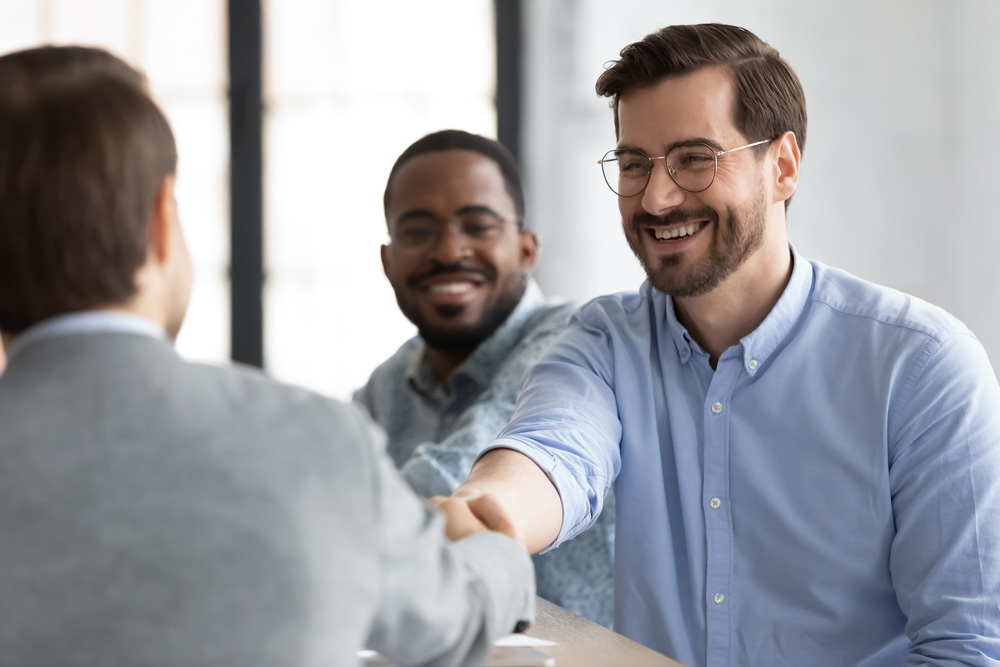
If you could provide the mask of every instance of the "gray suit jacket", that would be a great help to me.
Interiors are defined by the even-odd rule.
[[[182,667],[331,667],[357,664],[355,652],[365,644],[403,664],[461,664],[481,662],[490,641],[533,611],[532,561],[516,543],[500,535],[484,532],[451,545],[443,538],[440,518],[426,511],[384,456],[375,430],[359,411],[304,390],[282,385],[254,371],[187,363],[166,343],[143,335],[105,333],[56,336],[28,342],[14,354],[0,384],[0,664],[21,667]]]

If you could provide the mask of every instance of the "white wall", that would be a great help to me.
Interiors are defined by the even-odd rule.
[[[593,86],[606,61],[614,59],[622,47],[667,24],[717,21],[745,26],[777,48],[798,73],[806,93],[810,123],[798,193],[789,210],[790,237],[800,252],[868,279],[913,293],[946,308],[965,322],[984,343],[995,368],[1000,368],[1000,309],[995,294],[1000,288],[1000,220],[994,200],[1000,173],[1000,45],[994,29],[1000,24],[1000,2],[985,0],[845,0],[835,3],[808,3],[797,0],[717,0],[709,4],[672,0],[534,0],[526,3],[524,170],[529,189],[529,219],[542,236],[543,252],[537,275],[547,293],[577,298],[637,287],[644,277],[621,234],[615,198],[604,184],[596,160],[616,143],[608,101],[596,97]]]

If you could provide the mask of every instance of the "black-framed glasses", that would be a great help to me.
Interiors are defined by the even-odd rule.
[[[652,157],[637,149],[617,149],[609,151],[598,162],[601,166],[606,183],[615,194],[624,197],[638,196],[649,182],[654,160],[664,160],[667,171],[673,181],[683,190],[694,193],[704,191],[712,185],[717,174],[718,159],[726,154],[768,143],[774,140],[763,140],[728,150],[717,150],[706,144],[698,143],[677,145],[664,156]]]
[[[504,226],[508,220],[489,211],[477,209],[463,212],[447,220],[443,220],[424,214],[403,216],[395,225],[390,235],[391,241],[402,250],[408,252],[423,252],[438,246],[446,233],[454,233],[470,245],[484,247],[496,243],[504,233]],[[517,220],[512,220],[513,224],[517,224]]]

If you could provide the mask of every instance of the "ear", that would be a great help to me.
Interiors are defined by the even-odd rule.
[[[389,257],[389,252],[390,250],[388,245],[382,244],[380,247],[380,253],[383,271],[387,278],[389,278],[389,274],[391,261]]]
[[[165,264],[170,255],[173,241],[173,236],[176,232],[176,205],[174,195],[175,176],[168,174],[154,199],[153,208],[149,225],[149,232],[150,258],[161,264]]]
[[[539,240],[537,234],[531,230],[522,230],[519,234],[519,248],[522,268],[526,272],[531,271],[535,265],[538,253],[539,245]]]
[[[788,131],[775,140],[777,155],[774,164],[774,202],[785,201],[791,197],[796,191],[801,157],[795,133]]]

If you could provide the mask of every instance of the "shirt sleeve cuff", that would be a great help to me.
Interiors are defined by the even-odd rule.
[[[516,438],[502,438],[493,442],[481,453],[477,459],[493,449],[510,449],[518,452],[529,458],[544,471],[559,493],[563,511],[563,522],[558,536],[551,544],[537,553],[544,553],[557,547],[565,541],[574,537],[588,528],[598,517],[607,487],[603,476],[583,472],[575,473],[554,456],[543,448]],[[597,500],[595,508],[587,499],[591,494]],[[593,490],[593,494],[588,493],[588,489]],[[597,490],[599,484],[601,491]]]

